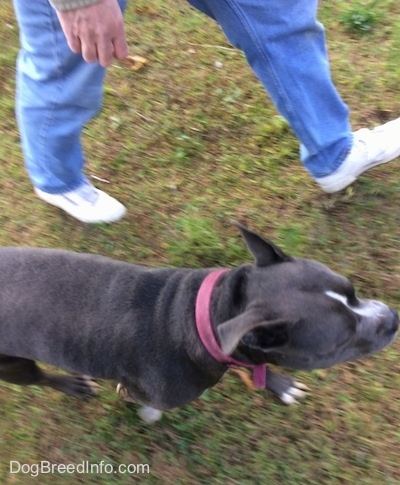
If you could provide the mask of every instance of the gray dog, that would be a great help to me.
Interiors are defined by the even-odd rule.
[[[116,380],[119,394],[143,404],[142,417],[150,422],[159,419],[162,410],[184,405],[196,398],[219,381],[229,366],[243,365],[254,369],[255,384],[271,391],[286,403],[294,402],[304,394],[301,386],[288,376],[278,375],[265,367],[266,363],[289,368],[307,370],[328,367],[343,361],[352,360],[377,352],[394,339],[398,329],[398,316],[396,311],[377,301],[358,299],[349,280],[316,261],[288,256],[277,247],[253,232],[238,225],[256,264],[246,264],[230,270],[165,268],[152,269],[90,254],[82,254],[58,250],[26,248],[0,248],[0,379],[16,384],[48,386],[78,397],[94,394],[96,386],[92,378]],[[80,374],[76,376],[52,374],[40,369],[34,361],[40,361]]]

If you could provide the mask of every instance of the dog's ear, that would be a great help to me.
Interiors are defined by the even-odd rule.
[[[285,346],[289,341],[288,333],[289,323],[281,319],[277,319],[269,321],[260,316],[259,312],[254,309],[249,309],[242,314],[227,321],[221,324],[217,328],[221,348],[224,354],[229,355],[233,353],[241,340],[246,345],[263,351],[267,351]]]
[[[278,349],[286,346],[289,342],[288,330],[290,325],[287,321],[277,319],[272,321],[263,322],[262,325],[245,334],[241,340],[246,346],[266,352]]]
[[[232,224],[236,226],[240,231],[245,242],[249,250],[255,259],[256,264],[258,267],[262,267],[281,262],[293,260],[290,256],[288,256],[277,246],[263,238],[255,232],[251,231],[237,222],[232,220]]]

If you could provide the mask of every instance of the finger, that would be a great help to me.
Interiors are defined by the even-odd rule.
[[[98,53],[98,49],[96,45],[96,43],[92,42],[86,43],[88,42],[82,42],[81,40],[81,53],[83,58],[86,62],[91,63],[97,61],[99,57]]]
[[[128,47],[124,33],[123,35],[119,36],[113,41],[114,51],[114,57],[121,60],[122,59],[126,58],[128,54]]]
[[[112,42],[111,41],[104,42],[97,44],[97,57],[98,61],[102,67],[106,67],[110,66],[111,63],[114,56],[114,46]]]
[[[82,51],[81,42],[79,38],[80,37],[73,36],[69,36],[68,38],[67,36],[67,41],[68,45],[72,52],[73,52],[76,54],[81,54]]]

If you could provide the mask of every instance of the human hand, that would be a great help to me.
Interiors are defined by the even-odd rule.
[[[124,29],[123,16],[117,0],[103,0],[92,5],[72,10],[62,11],[57,11],[58,17],[69,46],[73,52],[81,54],[86,62],[93,62],[98,61],[104,68],[111,64],[113,58],[122,59],[127,56],[128,50]]]

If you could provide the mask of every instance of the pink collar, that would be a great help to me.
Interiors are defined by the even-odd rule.
[[[214,288],[220,276],[228,271],[226,268],[220,270],[216,270],[208,274],[203,281],[200,287],[197,295],[195,311],[196,323],[198,333],[203,344],[213,358],[219,362],[226,363],[230,367],[241,366],[253,368],[253,381],[256,388],[265,388],[266,382],[266,364],[253,365],[241,362],[228,355],[223,353],[217,341],[212,327],[210,314],[211,296]]]

